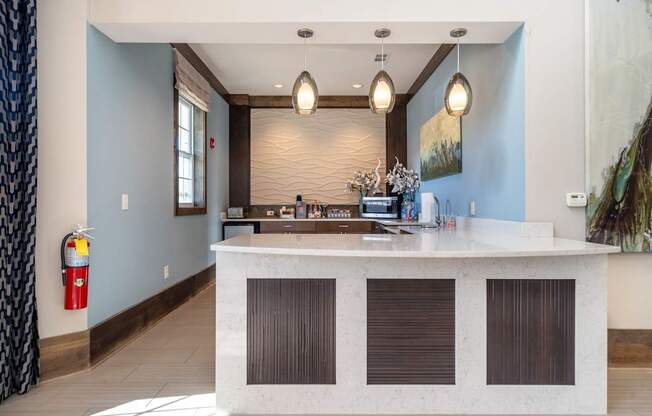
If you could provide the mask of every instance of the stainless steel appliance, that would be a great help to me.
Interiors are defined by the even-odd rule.
[[[361,217],[370,218],[398,218],[400,213],[398,197],[363,197]]]
[[[223,232],[224,240],[240,235],[253,234],[255,233],[255,227],[253,224],[243,223],[228,223],[223,225]]]

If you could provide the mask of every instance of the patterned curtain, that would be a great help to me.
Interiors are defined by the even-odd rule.
[[[39,371],[38,339],[35,291],[36,164],[37,158],[36,69],[36,0],[0,0],[0,242],[0,402],[14,393],[25,393],[38,381]]]

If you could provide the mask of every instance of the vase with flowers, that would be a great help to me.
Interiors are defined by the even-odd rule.
[[[401,219],[405,221],[413,221],[417,219],[415,197],[420,185],[419,175],[412,169],[407,169],[399,161],[396,157],[396,162],[391,171],[386,174],[386,182],[392,185],[392,192],[402,195],[401,214]]]
[[[350,193],[357,192],[359,193],[359,213],[363,213],[363,198],[369,195],[373,195],[379,190],[380,178],[378,170],[380,165],[380,160],[378,166],[375,170],[359,170],[354,172],[353,178],[346,181],[346,191]]]

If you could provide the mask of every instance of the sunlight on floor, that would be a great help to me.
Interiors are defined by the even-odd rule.
[[[140,399],[131,401],[106,410],[99,411],[88,416],[143,416],[148,415],[171,416],[220,416],[225,413],[217,413],[215,406],[215,397],[214,393],[201,394]]]

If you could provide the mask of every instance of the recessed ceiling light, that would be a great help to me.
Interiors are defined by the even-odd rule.
[[[281,89],[279,88],[283,88],[283,84],[274,84],[273,86],[276,88]]]
[[[359,83],[355,83],[351,86],[354,87],[352,88],[359,89],[363,87],[363,84]]]

